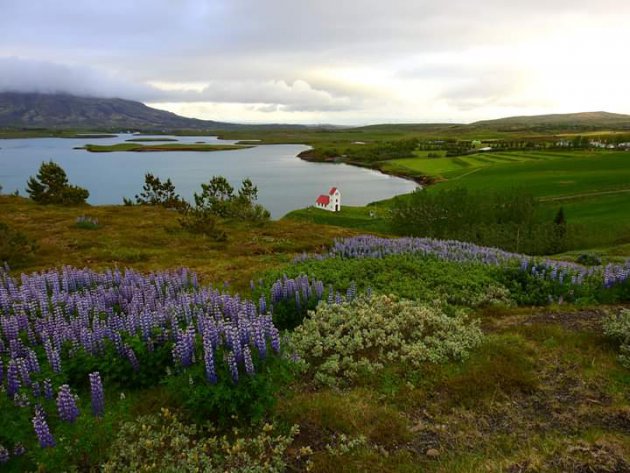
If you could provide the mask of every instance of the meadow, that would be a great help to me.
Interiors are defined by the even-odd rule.
[[[587,267],[534,258],[461,243],[418,239],[341,238],[347,231],[282,221],[265,227],[228,225],[228,240],[220,250],[197,235],[168,230],[173,212],[147,206],[62,208],[36,205],[24,199],[2,196],[4,218],[37,241],[36,258],[0,277],[3,385],[0,407],[5,423],[0,438],[8,471],[55,471],[71,469],[117,471],[202,468],[206,471],[514,471],[575,471],[602,468],[620,471],[627,467],[630,373],[618,360],[617,343],[605,337],[601,327],[608,313],[617,314],[630,296],[628,266]],[[100,244],[120,247],[121,256],[102,255]],[[146,259],[132,257],[134,249],[155,249]],[[78,224],[75,215],[89,215],[93,225]],[[271,238],[277,230],[285,235],[281,247]],[[87,265],[94,269],[61,268],[62,264]],[[61,269],[28,274],[53,265]],[[153,273],[119,268],[124,264]],[[177,267],[191,263],[197,271]]]

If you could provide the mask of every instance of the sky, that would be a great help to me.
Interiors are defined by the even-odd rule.
[[[155,0],[0,0],[0,91],[61,92],[87,96],[117,97],[141,101],[151,106],[195,118],[246,123],[304,123],[354,125],[403,122],[441,122],[464,123],[507,116],[592,111],[630,113],[630,62],[626,56],[630,37],[630,0]]]

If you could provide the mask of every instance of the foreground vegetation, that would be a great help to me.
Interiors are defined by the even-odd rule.
[[[93,304],[108,284],[131,284],[129,290],[145,291],[154,284],[164,284],[164,296],[156,294],[155,317],[162,297],[196,297],[209,282],[231,282],[214,293],[229,308],[228,297],[240,292],[242,304],[251,299],[262,315],[273,304],[273,325],[288,330],[281,343],[283,354],[276,358],[269,344],[266,364],[254,357],[255,375],[249,376],[246,364],[239,364],[239,382],[235,385],[222,355],[215,354],[217,384],[207,383],[201,337],[192,366],[182,357],[189,326],[182,312],[179,349],[167,341],[163,350],[158,333],[171,330],[155,318],[150,333],[155,342],[153,352],[145,351],[140,319],[135,333],[122,338],[135,354],[141,370],[134,374],[132,359],[107,351],[108,355],[84,355],[61,343],[59,350],[61,369],[56,373],[44,348],[23,338],[25,346],[34,348],[41,371],[30,373],[30,382],[52,380],[53,400],[33,396],[20,377],[19,399],[32,407],[19,407],[3,392],[0,407],[11,428],[3,428],[0,443],[7,450],[9,471],[87,469],[132,470],[143,464],[148,471],[200,468],[210,471],[416,471],[462,472],[483,471],[625,471],[627,467],[630,373],[624,366],[625,314],[618,305],[593,306],[598,303],[619,304],[629,300],[630,288],[620,272],[610,288],[597,270],[568,266],[564,275],[542,260],[523,271],[522,260],[501,263],[491,251],[434,245],[430,255],[421,246],[366,239],[368,246],[347,241],[327,250],[334,236],[349,235],[345,229],[286,221],[268,222],[263,226],[233,221],[227,227],[231,237],[221,244],[180,229],[176,212],[158,206],[94,207],[41,206],[20,197],[1,196],[3,221],[37,245],[33,253],[11,272],[15,274],[67,264],[103,269],[117,265],[153,271],[189,265],[199,272],[160,274],[148,277],[132,272],[93,277],[85,288],[53,286],[74,274],[71,270],[35,275],[18,283],[37,291],[39,280],[48,280],[49,296],[66,291]],[[41,402],[55,447],[42,448],[31,424],[33,402]],[[79,398],[77,419],[69,423],[58,410],[59,389],[65,382]],[[99,372],[105,401],[103,414],[94,416],[90,373]],[[4,300],[1,331],[6,342],[13,312]],[[76,217],[86,215],[98,221],[94,227],[77,226]],[[9,352],[2,353],[5,392],[8,388]],[[238,414],[238,418],[222,419],[213,408]],[[34,306],[29,321],[45,317]],[[398,254],[372,251],[376,248],[394,248]],[[321,257],[293,257],[304,252],[325,255]],[[77,271],[76,283],[91,272]]]

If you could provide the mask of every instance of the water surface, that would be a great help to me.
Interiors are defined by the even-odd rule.
[[[163,179],[171,178],[179,195],[192,201],[193,192],[200,192],[200,184],[217,175],[225,176],[236,188],[243,178],[249,177],[259,189],[259,203],[268,208],[274,218],[280,218],[289,211],[312,205],[319,194],[324,193],[332,186],[338,187],[342,194],[342,205],[363,205],[412,191],[417,185],[413,182],[367,169],[341,164],[307,162],[296,157],[298,153],[309,148],[303,145],[262,145],[240,150],[208,152],[181,151],[165,152],[125,152],[95,153],[72,149],[88,143],[101,144],[116,144],[135,136],[122,134],[115,138],[79,138],[75,139],[57,138],[0,139],[0,183],[4,193],[14,192],[17,188],[23,196],[28,176],[35,175],[42,161],[53,160],[64,168],[71,183],[87,188],[90,193],[89,204],[122,204],[122,197],[131,197],[141,192],[145,173],[149,172]],[[191,137],[172,137],[183,143],[203,142],[231,145],[234,141],[195,136]]]

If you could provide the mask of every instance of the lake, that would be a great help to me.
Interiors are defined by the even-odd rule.
[[[95,153],[72,149],[88,143],[101,144],[116,144],[135,136],[122,134],[114,138],[37,138],[0,140],[0,184],[5,194],[19,189],[21,195],[25,195],[25,188],[28,177],[36,174],[42,161],[53,160],[64,168],[71,183],[88,189],[90,193],[88,202],[92,204],[121,204],[123,197],[132,197],[141,192],[145,173],[149,172],[163,179],[170,178],[181,196],[191,201],[194,192],[199,192],[201,183],[206,182],[214,175],[224,175],[236,189],[242,180],[248,176],[259,189],[259,202],[271,212],[273,218],[279,218],[292,210],[312,205],[319,194],[326,193],[330,187],[338,187],[342,194],[342,205],[363,205],[413,191],[418,186],[411,181],[386,175],[372,170],[341,164],[307,162],[295,156],[309,147],[302,145],[262,145],[240,150],[205,152],[125,152]],[[191,137],[160,137],[175,138],[181,143],[201,142],[232,145],[235,141],[196,136]]]

